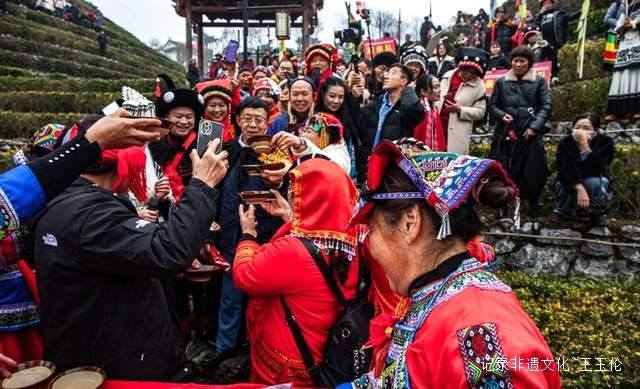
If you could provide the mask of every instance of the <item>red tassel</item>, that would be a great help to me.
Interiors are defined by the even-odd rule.
[[[155,93],[154,93],[156,98],[159,98],[161,95],[160,82],[161,82],[160,78],[156,78],[156,80]]]

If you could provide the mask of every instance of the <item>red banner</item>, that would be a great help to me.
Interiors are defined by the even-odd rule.
[[[371,41],[371,46],[373,50],[373,55],[374,57],[378,54],[385,52],[390,52],[395,55],[397,55],[397,49],[395,40],[392,38],[381,38]],[[371,52],[369,43],[366,39],[363,45],[364,55],[366,59],[371,60]]]
[[[484,80],[487,97],[491,95],[496,81],[507,74],[508,70],[497,70],[485,72]],[[552,61],[545,61],[533,65],[533,69],[535,70],[537,75],[544,77],[547,83],[548,88],[551,82],[551,73]]]

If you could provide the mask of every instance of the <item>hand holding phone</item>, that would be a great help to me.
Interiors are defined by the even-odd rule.
[[[197,143],[197,151],[200,158],[203,156],[210,142],[215,139],[219,139],[220,141],[215,151],[217,155],[221,151],[223,130],[224,128],[222,124],[218,122],[202,119],[199,125]]]

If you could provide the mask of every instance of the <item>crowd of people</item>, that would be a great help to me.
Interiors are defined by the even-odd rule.
[[[112,379],[185,382],[210,378],[215,368],[248,345],[251,358],[250,382],[268,385],[289,382],[302,387],[398,388],[413,387],[560,387],[560,375],[548,345],[511,290],[489,270],[495,258],[492,248],[481,240],[482,227],[476,208],[480,205],[493,208],[500,217],[513,217],[517,226],[522,199],[530,216],[539,216],[541,193],[550,175],[543,144],[552,107],[547,81],[533,71],[533,64],[542,57],[557,62],[557,50],[568,38],[556,29],[572,17],[551,8],[554,1],[545,0],[536,26],[525,20],[513,28],[500,7],[492,20],[482,11],[471,44],[451,50],[450,42],[440,42],[431,57],[419,43],[406,44],[398,55],[389,52],[347,63],[344,52],[330,44],[312,44],[299,59],[289,53],[277,61],[268,52],[255,68],[217,58],[204,81],[194,63],[189,64],[190,89],[177,87],[167,75],[159,75],[154,108],[156,116],[172,123],[167,131],[160,120],[130,117],[125,101],[115,114],[89,116],[72,125],[47,124],[14,159],[16,167],[0,175],[3,237],[0,291],[6,292],[0,338],[0,367],[31,359],[50,359],[61,370],[87,365],[102,367]],[[554,218],[558,222],[579,216],[604,225],[612,193],[613,140],[600,131],[600,118],[592,112],[576,117],[573,130],[557,146]],[[488,116],[494,132],[489,159],[469,156],[471,131]],[[198,127],[204,119],[222,124],[222,136],[198,155]],[[495,367],[514,358],[548,361],[549,369],[535,371]],[[508,69],[487,98],[483,77],[492,64]],[[548,44],[540,51],[540,34]],[[521,41],[511,39],[520,31]]]

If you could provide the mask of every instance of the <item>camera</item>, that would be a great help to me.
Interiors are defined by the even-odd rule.
[[[346,43],[352,43],[357,45],[361,42],[363,34],[364,33],[361,21],[355,21],[349,23],[347,28],[343,30],[334,31],[334,36],[337,41],[342,45]]]

